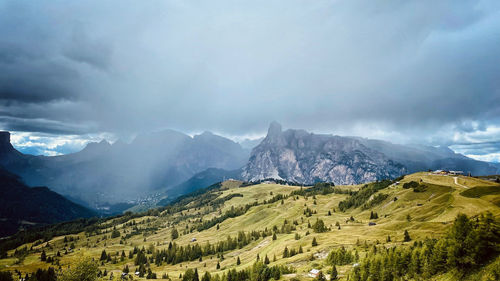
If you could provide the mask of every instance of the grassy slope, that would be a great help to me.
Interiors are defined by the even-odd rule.
[[[226,239],[229,234],[234,238],[239,230],[247,231],[270,229],[275,225],[280,227],[285,219],[289,221],[298,220],[297,232],[302,238],[298,240],[294,239],[295,232],[288,234],[278,234],[278,238],[275,242],[269,237],[255,241],[244,247],[224,254],[225,260],[221,262],[221,270],[216,270],[217,257],[204,257],[203,262],[195,261],[174,265],[150,266],[160,277],[165,271],[174,280],[188,268],[197,267],[201,274],[206,270],[212,273],[221,272],[230,268],[244,268],[250,266],[255,260],[258,253],[262,257],[268,255],[272,262],[273,255],[277,257],[276,264],[286,264],[294,266],[300,279],[307,279],[306,274],[311,268],[326,268],[324,259],[330,250],[343,245],[349,248],[357,247],[362,255],[363,247],[355,245],[359,241],[362,246],[367,240],[367,244],[384,243],[389,234],[393,241],[386,246],[402,244],[403,233],[406,228],[413,239],[422,239],[426,237],[438,237],[443,234],[459,212],[473,216],[485,211],[491,211],[495,217],[500,217],[500,208],[496,205],[499,195],[488,195],[477,198],[464,197],[460,193],[467,189],[462,186],[473,187],[489,186],[500,188],[496,183],[474,178],[461,177],[457,179],[459,185],[455,184],[453,177],[417,173],[405,177],[399,184],[380,191],[389,195],[385,201],[369,210],[351,209],[344,213],[338,211],[338,202],[349,196],[340,194],[318,195],[315,204],[312,197],[287,198],[283,204],[279,202],[252,207],[245,215],[225,220],[218,231],[213,227],[200,233],[196,231],[179,237],[175,242],[181,245],[187,245],[195,237],[201,245],[207,241],[211,243]],[[156,232],[144,236],[140,234],[126,240],[126,245],[119,244],[119,238],[103,240],[104,235],[110,237],[110,233],[87,237],[81,232],[74,252],[62,256],[60,263],[64,266],[72,263],[81,256],[90,256],[98,259],[103,249],[112,254],[125,250],[126,254],[136,246],[143,247],[152,244],[158,249],[166,248],[170,239],[171,227],[170,222],[182,215],[178,213],[171,216],[147,217],[135,218],[139,228],[147,226],[155,226],[159,228]],[[257,201],[261,202],[278,194],[287,194],[300,187],[267,184],[238,188],[239,182],[224,182],[220,198],[232,193],[241,193],[244,197],[235,197],[225,203],[223,210]],[[29,272],[39,268],[45,268],[50,265],[39,260],[40,252],[36,252],[46,243],[34,247],[22,264],[15,264],[16,258],[0,259],[0,270],[12,270],[17,269],[23,272]],[[319,217],[333,230],[322,234],[314,233],[307,226],[308,221],[312,223]],[[414,180],[428,185],[426,192],[416,193],[411,190],[402,188],[403,183]],[[63,237],[57,237],[48,242],[54,249],[44,248],[49,256],[54,256],[58,249],[63,254]],[[116,264],[106,263],[102,268],[119,273],[126,263],[134,270],[133,260],[126,259]],[[285,259],[281,258],[284,247],[298,248],[300,244],[304,248],[304,253]],[[368,226],[370,211],[378,212],[379,217],[375,226]],[[208,206],[198,210],[192,209],[183,212],[184,215],[208,212]],[[184,220],[174,226],[182,233],[188,224],[194,223]],[[318,212],[308,218],[302,214],[306,206]],[[339,266],[340,277],[344,275],[352,266]],[[117,227],[122,233],[131,231],[131,227],[122,225]],[[203,220],[219,215],[218,211],[205,214]],[[312,247],[311,242],[315,236],[320,246]],[[235,266],[238,255],[242,261],[241,265]],[[452,280],[449,274],[437,278]],[[343,186],[342,188],[358,189],[359,186]],[[355,222],[346,222],[351,215],[355,218]],[[337,220],[342,227],[339,231],[335,226]],[[326,216],[333,208],[337,209],[331,216]],[[316,260],[309,261],[311,254],[316,255]],[[411,215],[411,220],[407,221],[407,215]],[[308,230],[311,234],[306,236]]]

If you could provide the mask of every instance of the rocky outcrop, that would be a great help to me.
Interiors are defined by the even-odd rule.
[[[405,173],[406,170],[404,166],[389,159],[383,154],[364,145],[359,141],[353,138],[328,135],[321,135],[309,133],[303,130],[288,130],[283,132],[280,124],[273,122],[270,126],[266,137],[258,146],[253,149],[248,163],[245,167],[242,176],[245,180],[253,181],[268,178],[282,179],[302,183],[312,183],[320,181],[334,182],[336,184],[357,184],[387,178],[393,178]]]

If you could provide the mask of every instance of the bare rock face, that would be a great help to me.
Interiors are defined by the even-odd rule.
[[[333,182],[337,184],[357,184],[387,178],[394,178],[407,172],[404,166],[389,159],[383,154],[367,147],[358,140],[354,138],[326,135],[317,135],[301,130],[288,130],[283,132],[280,124],[273,122],[270,126],[266,138],[256,147],[252,151],[249,161],[243,170],[242,177],[246,180],[253,181],[268,178],[282,179],[307,184],[320,181]]]

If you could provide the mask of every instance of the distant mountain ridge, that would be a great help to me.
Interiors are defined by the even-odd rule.
[[[10,171],[20,176],[28,184],[34,186],[42,185],[48,186],[57,192],[86,202],[91,208],[107,203],[117,203],[136,199],[156,191],[160,191],[179,184],[187,180],[196,174],[210,168],[233,170],[240,168],[245,164],[248,158],[249,151],[244,149],[238,144],[226,138],[208,132],[192,137],[182,133],[171,130],[166,130],[159,132],[140,135],[129,144],[118,142],[112,145],[105,141],[97,143],[89,143],[82,151],[70,154],[52,157],[27,155],[21,153],[14,149],[10,143],[10,134],[6,132],[0,132],[0,164]]]
[[[35,187],[31,188],[27,186],[21,181],[19,177],[0,168],[0,237],[15,233],[21,227],[29,227],[42,224],[49,224],[81,218],[86,218],[96,216],[96,213],[84,207],[74,203],[68,200],[62,196],[50,190],[46,187]]]
[[[313,183],[319,181],[326,181],[338,184],[356,184],[388,178],[394,178],[402,174],[435,169],[459,170],[477,175],[492,174],[497,173],[497,167],[489,163],[471,159],[463,155],[455,153],[447,147],[413,146],[393,144],[385,141],[367,139],[356,137],[345,137],[329,135],[314,134],[301,130],[290,130],[282,131],[280,124],[273,122],[270,126],[266,138],[257,146],[253,149],[248,163],[243,170],[242,178],[251,181],[272,178],[304,183]]]

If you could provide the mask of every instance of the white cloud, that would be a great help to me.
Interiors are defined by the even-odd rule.
[[[111,134],[103,133],[104,134],[74,135],[55,135],[39,133],[25,132],[11,132],[11,142],[14,147],[20,151],[28,154],[52,156],[71,153],[79,151],[85,147],[90,142],[98,142],[104,139],[111,141],[116,140],[116,137]]]
[[[481,155],[467,154],[466,156],[477,160],[489,162],[494,162],[499,163],[500,161],[500,153],[493,153],[489,154]]]

